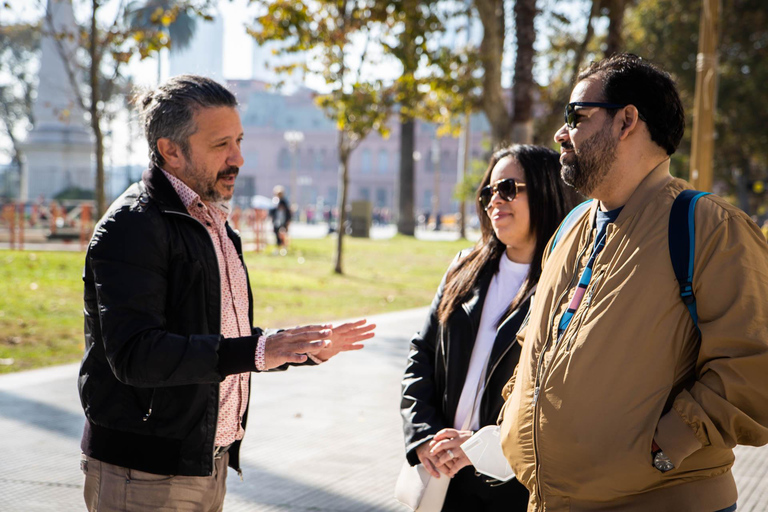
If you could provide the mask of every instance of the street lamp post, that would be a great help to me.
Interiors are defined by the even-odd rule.
[[[297,166],[296,157],[299,145],[304,139],[304,134],[300,131],[286,131],[284,134],[284,139],[288,144],[291,157],[290,180],[290,202],[295,205],[298,205],[297,181],[296,177],[297,171]]]
[[[704,191],[712,191],[713,179],[712,161],[714,152],[714,119],[716,103],[717,75],[718,60],[717,45],[720,11],[720,0],[703,0],[700,25],[694,105],[694,121],[693,125],[690,170],[690,182],[696,189]]]

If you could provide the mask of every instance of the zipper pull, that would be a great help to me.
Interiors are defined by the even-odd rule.
[[[144,415],[142,419],[142,421],[146,422],[148,420],[152,413],[152,409],[151,406],[148,410],[147,414]]]
[[[241,469],[237,469],[236,471],[240,478],[241,482],[244,481],[243,477],[243,473]]]
[[[536,406],[538,400],[540,389],[539,385],[538,387],[537,385],[534,390],[533,405],[534,406]]]

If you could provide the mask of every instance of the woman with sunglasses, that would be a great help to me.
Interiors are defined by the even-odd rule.
[[[545,246],[568,211],[578,203],[577,195],[561,181],[558,153],[548,148],[528,145],[515,145],[493,153],[477,193],[477,209],[481,227],[481,238],[474,247],[459,253],[447,272],[434,299],[423,329],[413,338],[403,385],[401,408],[404,424],[407,458],[411,465],[422,464],[433,477],[452,478],[442,511],[526,511],[529,493],[515,478],[501,485],[476,472],[460,447],[478,428],[495,423],[503,403],[500,393],[516,367],[520,351],[515,336],[527,313],[541,270],[540,264]]]

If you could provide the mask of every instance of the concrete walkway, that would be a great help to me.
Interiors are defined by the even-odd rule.
[[[379,336],[361,352],[345,354],[318,368],[295,368],[285,372],[254,376],[250,418],[243,451],[244,482],[233,473],[229,473],[226,512],[245,511],[405,511],[392,497],[395,480],[403,459],[401,424],[398,412],[400,383],[411,335],[421,327],[427,309],[418,309],[374,317]],[[76,390],[77,365],[69,365],[0,376],[0,512],[84,511],[79,464],[79,441],[84,421]],[[739,512],[768,511],[768,449],[738,448],[735,472],[740,491]]]

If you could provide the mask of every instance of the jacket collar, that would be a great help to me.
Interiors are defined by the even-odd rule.
[[[178,195],[173,187],[160,168],[155,165],[151,165],[142,175],[142,182],[148,195],[157,202],[162,210],[167,210],[176,211],[182,213],[188,213],[181,199]]]
[[[615,223],[618,227],[638,212],[670,182],[674,179],[669,172],[670,164],[670,159],[667,158],[654,168],[640,183],[630,197],[617,218]],[[594,221],[599,203],[597,200],[592,202],[590,214],[591,225],[594,225]]]

